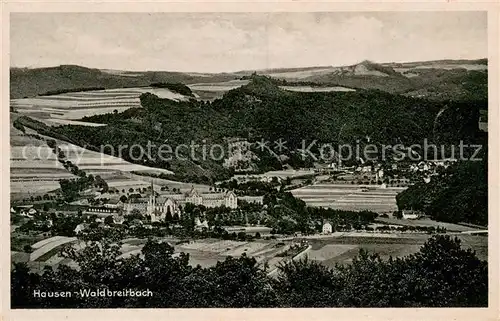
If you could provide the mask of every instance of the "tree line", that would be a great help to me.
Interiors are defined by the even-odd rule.
[[[254,258],[243,255],[239,257],[228,257],[211,267],[189,266],[189,254],[174,255],[174,248],[166,242],[147,241],[140,254],[126,258],[120,257],[120,243],[110,237],[99,242],[87,241],[87,246],[79,251],[69,247],[63,250],[62,255],[75,261],[79,267],[78,270],[62,264],[56,269],[47,266],[41,274],[31,272],[25,263],[14,264],[11,273],[11,308],[201,308],[206,307],[223,308],[308,307],[486,307],[488,303],[488,282],[487,263],[479,260],[471,250],[462,249],[459,240],[444,236],[434,236],[427,241],[417,253],[399,258],[381,259],[379,255],[361,251],[350,264],[342,265],[338,264],[331,268],[307,259],[289,262],[280,266],[277,277],[268,276],[269,268],[259,264]],[[34,291],[68,291],[76,293],[83,289],[105,289],[121,291],[125,289],[152,291],[152,297],[95,297],[83,298],[76,294],[65,298],[41,298],[34,296]]]
[[[449,167],[437,175],[432,177],[430,183],[419,182],[398,194],[396,198],[399,209],[411,209],[421,211],[436,220],[455,223],[462,222],[488,226],[488,157],[486,151],[478,156],[483,159],[479,161],[465,161],[459,162]]]

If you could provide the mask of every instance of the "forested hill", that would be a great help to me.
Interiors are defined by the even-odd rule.
[[[308,93],[290,92],[279,89],[274,80],[263,76],[255,76],[248,85],[228,92],[223,98],[213,102],[211,108],[217,112],[229,113],[234,123],[243,124],[246,131],[238,134],[248,138],[253,133],[270,140],[285,138],[292,144],[299,143],[304,139],[309,140],[313,139],[334,144],[351,143],[369,136],[372,142],[387,144],[403,143],[404,144],[421,143],[424,138],[434,141],[445,142],[455,142],[461,139],[474,140],[478,134],[479,109],[487,108],[486,99],[463,102],[431,102],[426,100],[391,94],[376,90],[359,90],[352,92],[322,92]]]
[[[488,162],[486,149],[478,156],[482,160],[472,161],[464,161],[448,168],[437,176],[432,177],[431,181],[427,183],[422,182],[414,185],[396,196],[399,209],[410,209],[419,210],[439,221],[452,222],[464,222],[486,226],[488,225]],[[487,149],[487,144],[482,148]]]
[[[207,75],[203,74],[159,71],[135,72],[104,70],[92,68],[88,68],[76,65],[63,65],[54,67],[29,69],[31,68],[10,68],[10,94],[11,98],[20,98],[46,94],[52,92],[77,91],[82,89],[91,88],[119,88],[143,86],[148,86],[153,83],[192,83],[204,81],[207,82],[213,82],[233,80],[239,78],[234,75],[224,73]]]
[[[290,84],[299,82],[319,86],[343,86],[361,89],[376,89],[395,94],[400,94],[412,97],[424,97],[430,100],[440,101],[451,100],[473,100],[484,99],[487,95],[487,58],[478,60],[450,60],[396,63],[377,63],[365,61],[349,66],[331,66],[273,69],[256,71],[261,75],[266,75]],[[10,68],[10,98],[30,97],[51,92],[75,91],[79,89],[98,88],[117,88],[147,86],[152,83],[181,83],[185,84],[222,82],[249,77],[253,71],[242,71],[231,73],[209,73],[158,71],[125,71],[88,68],[75,65],[62,65],[57,67],[39,68]]]
[[[236,137],[256,142],[262,139],[272,142],[281,138],[287,142],[287,150],[281,151],[293,161],[296,150],[302,148],[303,140],[308,144],[314,140],[319,143],[342,144],[363,144],[369,141],[376,144],[422,144],[427,137],[429,143],[456,144],[461,140],[475,143],[485,135],[478,130],[479,110],[487,106],[486,101],[452,102],[434,102],[372,90],[359,90],[352,92],[333,92],[313,93],[291,92],[280,89],[273,79],[256,75],[249,84],[228,92],[220,99],[210,102],[192,100],[188,102],[177,102],[147,94],[141,95],[141,108],[130,109],[122,113],[87,117],[82,120],[109,124],[103,127],[61,126],[54,130],[82,145],[99,146],[105,144],[119,145],[146,144],[148,140],[160,144],[166,141],[173,145],[188,144],[192,141],[200,143],[204,140],[209,144]],[[279,169],[285,162],[275,162],[271,164],[260,164],[265,167],[272,166]],[[173,162],[168,164],[147,162],[151,166],[172,166]],[[199,161],[197,167],[205,168],[206,162]]]

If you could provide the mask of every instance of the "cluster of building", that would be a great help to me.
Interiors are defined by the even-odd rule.
[[[238,204],[238,197],[231,191],[219,193],[200,193],[193,188],[187,194],[168,194],[157,196],[156,193],[152,193],[148,199],[137,199],[124,204],[124,209],[125,213],[129,214],[135,209],[145,213],[150,216],[152,222],[163,220],[169,215],[174,216],[174,215],[181,216],[181,212],[187,203],[191,203],[195,205],[202,205],[209,208],[224,206],[233,209],[237,208]],[[152,190],[154,191],[152,184]]]
[[[110,201],[101,206],[88,206],[85,211],[85,214],[112,215],[119,213],[130,214],[135,210],[139,211],[141,214],[150,216],[152,222],[164,220],[168,216],[180,218],[184,207],[189,203],[196,205],[201,205],[207,208],[211,208],[224,206],[231,209],[236,209],[238,206],[238,200],[254,203],[262,204],[263,200],[262,196],[256,197],[242,196],[238,197],[234,192],[230,191],[202,193],[193,188],[188,193],[181,193],[157,194],[155,191],[150,193],[149,197],[137,198],[130,198],[124,203],[118,200],[114,201]],[[155,190],[151,184],[151,191]]]

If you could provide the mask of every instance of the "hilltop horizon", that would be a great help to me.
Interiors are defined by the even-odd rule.
[[[399,61],[376,61],[368,59],[363,59],[356,63],[352,64],[311,65],[291,66],[274,67],[258,69],[244,69],[228,71],[221,71],[207,72],[192,70],[188,71],[169,69],[170,70],[160,69],[149,69],[145,70],[125,69],[102,68],[81,64],[66,63],[44,66],[10,66],[10,69],[28,70],[53,69],[63,67],[77,67],[92,70],[96,70],[112,72],[135,72],[139,73],[144,72],[169,72],[182,73],[205,74],[234,74],[254,72],[290,71],[291,70],[311,70],[325,68],[336,68],[349,67],[366,64],[385,65],[401,65],[423,63],[442,63],[446,62],[465,63],[484,64],[488,62],[488,57],[467,58],[469,59],[457,58],[448,58],[425,60],[409,61],[411,60]]]

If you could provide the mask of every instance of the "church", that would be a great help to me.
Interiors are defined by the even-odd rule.
[[[225,206],[232,209],[237,208],[237,196],[231,191],[220,193],[199,193],[193,187],[188,193],[182,194],[169,194],[157,196],[152,192],[147,202],[140,200],[126,203],[124,209],[127,214],[130,214],[133,209],[136,209],[150,216],[152,222],[164,220],[168,214],[180,217],[182,208],[188,203],[191,203],[195,205],[202,205],[206,207],[214,207]],[[151,189],[154,190],[152,184]]]

